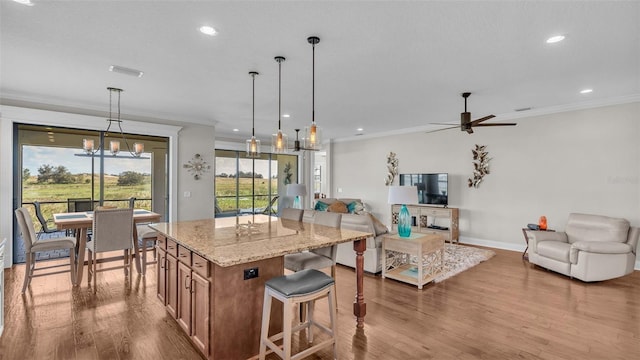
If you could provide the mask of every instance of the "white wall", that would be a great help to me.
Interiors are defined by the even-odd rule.
[[[180,140],[178,154],[179,161],[178,170],[178,221],[212,218],[214,215],[214,161],[215,139],[215,127],[193,125],[191,126],[186,126],[180,131],[179,136]],[[182,166],[193,158],[195,154],[200,154],[203,159],[211,168],[202,174],[201,178],[197,180]],[[190,193],[188,197],[184,193]]]
[[[635,227],[640,225],[640,102],[626,104],[519,119],[516,127],[479,128],[472,136],[455,129],[433,133],[417,133],[354,141],[334,143],[332,159],[333,188],[335,196],[362,198],[374,214],[386,223],[390,223],[390,212],[384,180],[386,173],[386,155],[393,150],[399,160],[398,173],[420,173],[449,172],[449,207],[460,207],[460,232],[462,241],[522,251],[525,245],[520,229],[528,223],[536,223],[540,215],[547,216],[549,228],[563,230],[569,213],[574,212],[592,213],[627,218]],[[467,187],[467,180],[472,174],[472,149],[474,144],[487,145],[491,172],[477,189]],[[342,193],[335,193],[338,188],[342,188]]]

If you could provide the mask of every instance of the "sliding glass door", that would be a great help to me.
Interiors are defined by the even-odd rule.
[[[118,156],[111,155],[108,150],[103,153],[99,151],[94,154],[85,154],[82,149],[83,139],[94,139],[96,146],[100,143],[101,132],[95,131],[19,124],[15,124],[15,168],[16,184],[21,184],[14,189],[17,206],[24,206],[30,211],[37,231],[42,228],[35,214],[35,206],[37,202],[45,220],[51,220],[54,213],[90,210],[98,204],[120,207],[130,207],[129,199],[135,198],[134,206],[154,211],[166,215],[168,211],[168,185],[167,180],[168,142],[167,138],[128,134],[126,139],[132,142],[144,143],[145,152],[138,158],[120,155],[127,150],[123,150]],[[14,262],[24,262],[24,248],[20,239],[14,241]],[[63,233],[42,234],[50,237],[66,235]],[[48,223],[48,228],[56,228],[52,223]],[[55,253],[43,256],[56,257]]]

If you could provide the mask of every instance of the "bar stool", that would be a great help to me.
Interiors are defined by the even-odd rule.
[[[320,271],[313,269],[308,269],[268,280],[265,284],[259,359],[264,360],[267,346],[282,359],[289,360],[300,359],[318,351],[324,347],[333,346],[334,358],[337,358],[337,330],[335,305],[335,283],[333,278]],[[307,328],[307,339],[310,344],[314,341],[312,329],[314,325],[329,335],[330,338],[292,356],[291,351],[291,345],[292,333]],[[270,337],[268,335],[271,311],[272,298],[276,298],[284,304],[283,331]],[[327,297],[329,308],[330,328],[315,321],[313,313],[315,301],[323,297]],[[307,303],[307,321],[292,328],[292,307],[302,303]],[[283,348],[278,347],[274,342],[283,338]]]

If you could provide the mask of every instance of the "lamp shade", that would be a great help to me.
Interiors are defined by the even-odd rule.
[[[416,186],[389,186],[388,201],[389,204],[418,204],[418,194]]]
[[[307,193],[305,184],[289,184],[287,187],[287,195],[290,196],[303,196]]]

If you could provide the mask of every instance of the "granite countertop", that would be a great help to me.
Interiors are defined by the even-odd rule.
[[[218,265],[223,267],[236,265],[322,247],[330,246],[335,244],[365,239],[374,234],[363,232],[336,228],[260,215],[246,216],[151,224],[150,226],[179,244]],[[252,222],[252,226],[248,228],[248,222]]]

